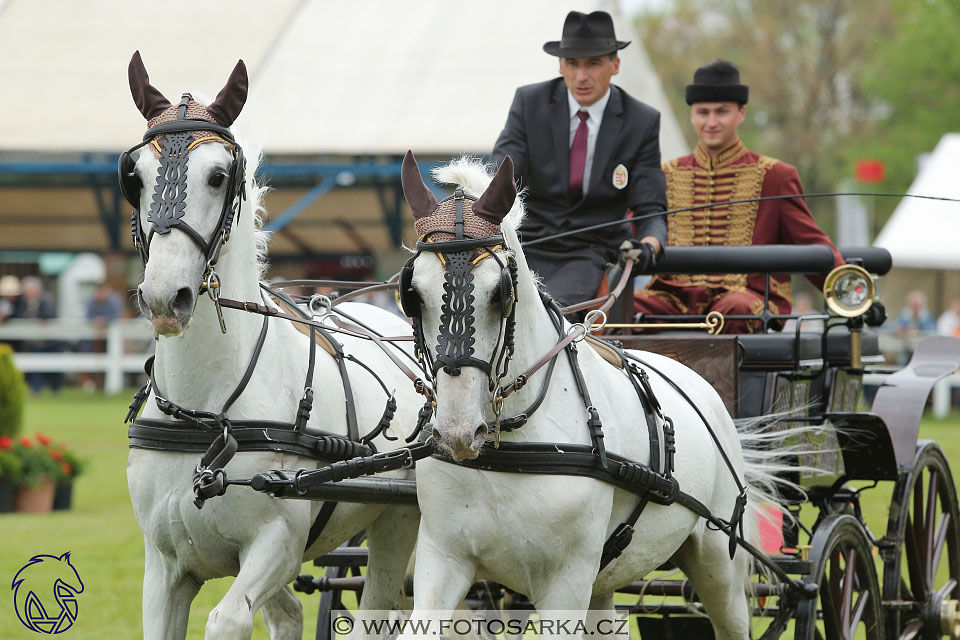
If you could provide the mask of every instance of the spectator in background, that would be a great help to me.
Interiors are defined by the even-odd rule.
[[[937,333],[941,335],[954,336],[960,336],[960,299],[956,299],[952,301],[950,306],[944,313],[940,315],[937,321]]]
[[[8,318],[15,317],[15,312],[19,298],[21,294],[21,284],[19,278],[15,275],[5,275],[0,278],[0,322],[5,322]]]
[[[44,291],[41,279],[35,276],[28,276],[23,278],[21,284],[22,296],[15,311],[16,318],[43,320],[51,319],[57,317],[55,304],[51,296]],[[25,375],[29,386],[33,393],[39,393],[45,384],[49,385],[52,391],[57,392],[62,385],[63,377],[62,372],[30,372]],[[59,341],[41,341],[31,340],[23,342],[21,350],[25,352],[37,352],[54,353],[63,351],[63,344]]]
[[[93,326],[99,329],[105,329],[121,317],[123,306],[120,295],[106,283],[101,283],[96,288],[87,303],[85,311],[85,317]],[[96,373],[85,372],[80,374],[78,381],[79,385],[86,391],[93,391],[104,386],[104,374],[100,372]],[[98,339],[81,341],[78,345],[78,352],[106,353],[106,341],[103,337]]]
[[[909,360],[918,337],[935,332],[937,328],[936,321],[927,307],[927,301],[925,293],[920,290],[912,290],[907,294],[904,307],[888,326],[896,336],[903,339],[898,357],[899,365],[906,365]]]
[[[94,291],[92,296],[86,305],[85,318],[98,328],[105,328],[121,317],[123,305],[119,294],[106,283],[101,283]]]

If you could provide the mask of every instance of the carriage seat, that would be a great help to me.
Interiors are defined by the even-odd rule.
[[[744,368],[783,370],[795,369],[799,365],[819,366],[823,360],[822,337],[821,331],[797,333],[792,332],[757,334],[742,334],[738,336],[741,347],[741,364]],[[826,348],[826,364],[832,366],[849,366],[850,362],[849,332],[844,328],[836,328],[827,333]],[[883,362],[879,346],[878,333],[864,329],[862,343],[862,356],[865,362]]]

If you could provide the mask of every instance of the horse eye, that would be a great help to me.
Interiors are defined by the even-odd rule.
[[[222,185],[225,178],[226,174],[222,172],[217,172],[210,177],[208,181],[209,186],[214,188],[218,188]]]

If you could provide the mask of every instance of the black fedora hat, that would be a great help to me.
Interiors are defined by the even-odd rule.
[[[543,50],[550,55],[565,58],[580,58],[591,57],[611,53],[626,47],[630,42],[618,41],[615,36],[613,21],[609,13],[602,11],[595,11],[589,14],[571,10],[564,22],[561,41],[549,41],[543,45]]]

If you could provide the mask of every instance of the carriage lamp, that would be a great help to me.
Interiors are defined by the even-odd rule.
[[[828,308],[837,315],[848,318],[848,324],[850,331],[850,365],[852,369],[862,369],[862,338],[863,316],[871,307],[875,301],[876,285],[870,273],[858,265],[847,264],[836,268],[828,274],[824,282],[823,293]]]
[[[870,274],[862,267],[850,264],[846,264],[836,268],[828,274],[824,282],[823,293],[828,308],[837,315],[849,318],[863,315],[873,305],[876,289],[874,281]]]

